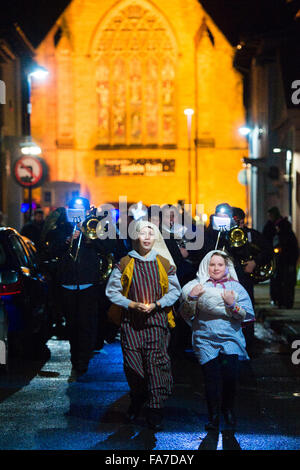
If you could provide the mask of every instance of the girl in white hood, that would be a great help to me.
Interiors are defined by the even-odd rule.
[[[254,311],[249,295],[239,282],[232,262],[226,253],[219,250],[215,250],[208,253],[200,264],[196,279],[192,280],[183,287],[182,292],[181,315],[192,326],[192,339],[194,352],[202,367],[205,383],[206,398],[208,407],[209,422],[206,426],[207,430],[215,430],[219,429],[220,410],[222,410],[227,428],[235,429],[234,405],[238,373],[238,360],[249,359],[247,352],[245,340],[242,330],[242,321],[254,321]]]

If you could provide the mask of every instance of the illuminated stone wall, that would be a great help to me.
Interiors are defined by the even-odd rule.
[[[211,213],[217,203],[225,201],[245,208],[245,187],[238,182],[237,176],[242,167],[241,158],[247,154],[245,139],[239,136],[238,129],[245,121],[242,99],[242,78],[232,65],[234,51],[197,0],[161,0],[157,1],[135,0],[114,1],[110,0],[74,0],[63,14],[38,48],[36,59],[50,70],[47,84],[34,83],[32,93],[32,134],[44,150],[44,158],[48,161],[51,181],[73,181],[81,184],[82,192],[96,205],[110,201],[117,201],[120,195],[126,195],[129,201],[141,200],[145,203],[174,203],[178,200],[204,204],[206,213]],[[192,200],[188,201],[188,166],[189,142],[191,162],[191,188]],[[184,113],[185,108],[194,108],[189,141],[187,119]]]

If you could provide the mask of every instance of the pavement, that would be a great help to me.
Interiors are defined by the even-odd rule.
[[[297,286],[295,307],[291,310],[279,310],[270,305],[268,295],[268,284],[256,286],[256,308],[259,318],[255,325],[255,339],[251,360],[241,365],[241,378],[237,400],[238,427],[234,435],[221,434],[212,437],[206,433],[204,427],[207,417],[203,380],[200,368],[192,353],[188,353],[173,360],[174,391],[166,403],[164,425],[162,431],[154,432],[148,429],[143,415],[133,424],[125,423],[125,414],[129,404],[129,388],[124,374],[120,340],[105,344],[101,351],[95,352],[87,373],[74,383],[67,383],[71,368],[68,342],[54,337],[48,341],[49,356],[41,361],[17,361],[11,365],[9,372],[0,376],[0,451],[41,451],[53,456],[58,451],[65,453],[96,451],[101,463],[113,456],[132,455],[141,450],[147,455],[163,450],[164,454],[189,453],[198,457],[198,451],[206,450],[213,451],[294,451],[300,448],[300,365],[293,363],[291,341],[297,339],[297,329],[300,324],[300,290]]]
[[[259,322],[263,324],[266,328],[270,328],[289,344],[296,340],[300,340],[300,285],[297,285],[295,289],[295,297],[293,309],[280,309],[275,305],[271,305],[269,294],[269,283],[264,283],[255,286],[255,298],[256,302],[255,305],[256,315]]]

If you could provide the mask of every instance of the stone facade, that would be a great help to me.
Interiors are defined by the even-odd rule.
[[[37,61],[49,70],[49,78],[46,84],[34,83],[32,90],[32,135],[42,148],[49,167],[50,181],[80,182],[82,195],[88,196],[94,205],[118,200],[121,194],[131,202],[142,200],[144,204],[176,203],[179,199],[192,203],[204,204],[204,211],[208,214],[212,213],[216,204],[224,201],[246,209],[246,188],[238,182],[238,174],[242,167],[242,158],[247,155],[247,142],[237,131],[245,122],[242,77],[232,66],[234,50],[197,0],[125,0],[118,2],[111,0],[73,0],[37,49]],[[184,112],[187,107],[194,111],[190,125]],[[189,184],[189,157],[191,163]]]

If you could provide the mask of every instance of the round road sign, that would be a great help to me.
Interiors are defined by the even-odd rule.
[[[37,187],[41,185],[45,177],[46,173],[46,167],[45,163],[41,158],[33,156],[21,156],[14,164],[14,176],[18,184],[24,187],[32,188]]]

